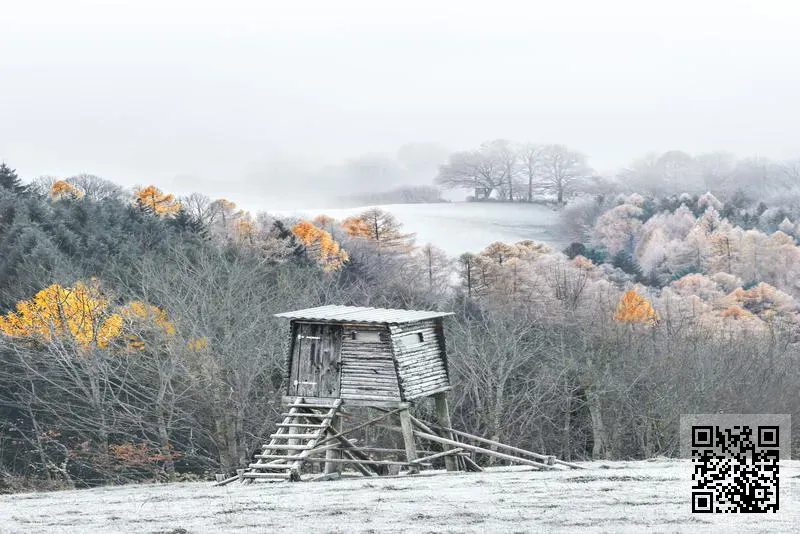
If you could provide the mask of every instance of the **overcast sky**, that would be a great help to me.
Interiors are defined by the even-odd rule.
[[[271,160],[290,161],[313,168],[367,152],[394,152],[406,142],[435,142],[457,151],[493,138],[563,143],[587,153],[596,168],[608,169],[652,150],[684,149],[690,152],[726,149],[741,155],[757,154],[779,158],[800,155],[800,7],[796,1],[677,0],[567,0],[472,3],[468,1],[225,1],[5,0],[0,11],[0,155],[26,179],[45,174],[63,176],[88,171],[124,184],[155,183],[185,191],[196,185],[212,195],[246,191],[245,178],[267,180]]]

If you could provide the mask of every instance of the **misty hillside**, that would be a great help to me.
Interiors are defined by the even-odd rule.
[[[400,206],[307,214],[249,213],[226,199],[211,199],[199,194],[176,197],[152,185],[129,190],[92,176],[26,183],[7,165],[0,169],[0,478],[5,492],[33,485],[58,487],[153,479],[187,480],[246,465],[279,414],[284,360],[284,327],[272,314],[327,304],[454,311],[446,324],[455,427],[567,459],[640,458],[677,454],[679,416],[683,413],[800,413],[795,390],[800,381],[800,347],[798,214],[790,208],[774,207],[739,196],[725,202],[712,195],[647,196],[630,194],[577,197],[559,212],[536,205],[481,203]],[[397,447],[396,435],[374,435],[379,444]]]

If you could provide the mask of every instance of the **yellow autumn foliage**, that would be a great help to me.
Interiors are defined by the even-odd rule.
[[[256,232],[256,227],[254,222],[249,218],[244,218],[237,220],[234,224],[234,231],[237,238],[240,242],[246,241],[252,244],[254,240]]]
[[[207,348],[209,344],[206,338],[201,337],[201,338],[192,339],[187,342],[187,347],[190,351],[194,352],[198,352]]]
[[[67,288],[54,284],[36,293],[32,299],[17,302],[16,311],[0,317],[0,332],[10,337],[29,338],[48,343],[55,338],[70,338],[84,348],[93,346],[104,348],[115,338],[119,336],[122,328],[122,319],[119,314],[109,312],[107,300],[102,297],[95,284],[88,286],[80,282],[72,288]]]
[[[634,290],[628,290],[621,297],[617,307],[614,319],[619,322],[630,323],[635,324],[635,323],[653,326],[658,323],[658,318],[652,306],[649,301],[640,295]]]
[[[154,325],[165,333],[171,335],[175,334],[175,328],[173,323],[169,321],[166,312],[156,306],[136,300],[132,301],[120,310],[120,315],[124,318],[133,321],[141,322],[143,320]]]
[[[161,217],[168,217],[174,215],[180,211],[181,205],[174,198],[173,194],[166,194],[153,185],[134,190],[135,200],[136,204],[150,210],[157,215]]]
[[[334,271],[340,269],[349,259],[347,252],[341,249],[340,246],[327,231],[318,228],[310,222],[306,221],[301,221],[292,228],[292,232],[302,244],[314,254],[319,265],[326,271]]]
[[[13,338],[32,339],[46,344],[57,339],[74,342],[84,350],[95,348],[107,348],[115,341],[124,340],[128,348],[143,350],[146,344],[137,333],[142,324],[151,324],[168,335],[175,334],[175,328],[164,311],[155,306],[138,301],[134,301],[116,310],[111,309],[107,298],[102,296],[96,283],[85,284],[79,281],[71,288],[54,284],[36,293],[32,299],[18,302],[15,311],[0,317],[0,333]]]
[[[76,200],[83,197],[85,195],[80,190],[71,184],[63,180],[58,180],[51,185],[49,193],[51,200],[70,199]]]

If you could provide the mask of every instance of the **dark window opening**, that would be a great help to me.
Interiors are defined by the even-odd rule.
[[[420,343],[424,342],[423,334],[422,332],[418,332],[417,334],[418,340]]]

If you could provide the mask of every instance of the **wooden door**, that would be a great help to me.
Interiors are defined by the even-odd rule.
[[[340,393],[340,360],[342,328],[337,325],[307,324],[299,324],[296,329],[292,365],[292,372],[290,388],[290,395],[310,397],[325,397],[338,398]]]

